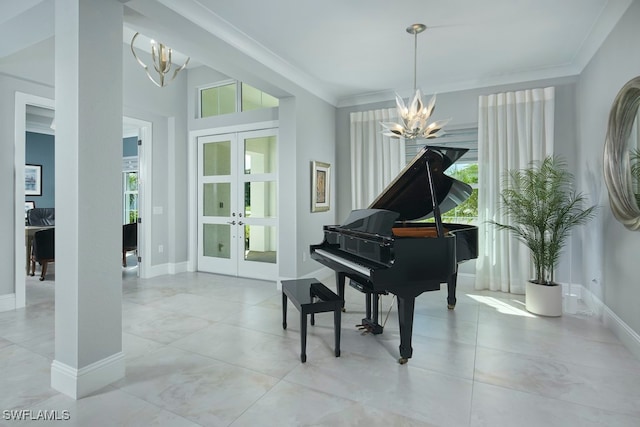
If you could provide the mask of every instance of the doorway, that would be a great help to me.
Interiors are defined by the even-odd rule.
[[[198,270],[228,275],[276,280],[277,274],[277,207],[278,203],[277,186],[277,128],[203,136],[197,138],[198,180],[197,184],[198,216],[197,227],[198,245],[197,254]]]
[[[25,177],[26,124],[27,108],[29,106],[51,110],[55,110],[55,101],[48,98],[24,93],[16,92],[15,103],[15,123],[14,152],[15,186],[14,192],[15,222],[14,226],[15,234],[14,240],[15,244],[14,253],[15,300],[14,305],[16,309],[26,306],[26,292],[25,243],[25,224],[24,217],[25,185],[24,187]],[[151,147],[152,123],[147,121],[123,117],[123,136],[135,129],[141,142],[138,150],[139,172],[138,179],[139,189],[139,216],[151,211],[151,202],[150,197],[145,197],[145,192],[151,194]],[[148,221],[139,228],[138,235],[138,249],[142,262],[138,264],[138,275],[144,278],[150,266],[148,257],[142,257],[143,253],[150,253],[150,244],[147,238],[150,228],[150,222]]]

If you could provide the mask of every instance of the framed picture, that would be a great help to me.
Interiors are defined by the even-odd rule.
[[[328,211],[330,208],[330,165],[327,163],[312,161],[312,202],[311,211],[314,212]]]
[[[25,201],[25,220],[27,219],[27,215],[29,210],[35,208],[35,202],[33,201]]]
[[[30,196],[42,196],[42,165],[34,165],[26,164],[25,167],[25,195]]]

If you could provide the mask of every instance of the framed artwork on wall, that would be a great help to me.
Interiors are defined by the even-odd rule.
[[[314,212],[328,211],[330,208],[330,165],[327,163],[312,161],[312,202],[311,211]]]
[[[36,165],[26,164],[25,167],[25,195],[30,196],[42,196],[42,165]]]

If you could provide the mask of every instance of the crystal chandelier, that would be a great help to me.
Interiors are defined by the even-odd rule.
[[[395,138],[418,139],[420,138],[429,139],[435,138],[442,135],[441,129],[450,120],[443,120],[434,122],[427,124],[428,120],[433,112],[435,107],[435,94],[431,99],[426,107],[422,99],[422,94],[421,90],[417,88],[416,81],[417,59],[417,36],[427,28],[424,24],[414,24],[406,28],[407,33],[414,35],[414,89],[415,93],[407,105],[400,96],[396,93],[396,100],[398,115],[400,119],[400,123],[388,122],[380,123],[383,127],[383,135]]]
[[[150,80],[159,87],[163,87],[176,78],[177,74],[187,66],[190,58],[188,57],[182,66],[174,70],[170,78],[166,79],[166,75],[170,72],[173,65],[172,62],[172,49],[161,43],[151,40],[151,55],[155,71],[158,73],[158,81],[151,76],[148,66],[136,55],[134,48],[134,43],[139,34],[137,31],[131,41],[131,50],[136,60],[144,69]]]

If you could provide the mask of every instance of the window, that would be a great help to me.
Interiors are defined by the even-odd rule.
[[[241,88],[242,88],[241,107],[242,111],[247,111],[265,108],[277,107],[279,103],[278,99],[245,83],[242,83]]]
[[[434,140],[429,141],[429,145],[441,146],[446,147],[467,148],[469,151],[446,170],[446,174],[458,180],[469,184],[473,190],[471,196],[464,202],[451,211],[442,213],[443,222],[469,224],[477,222],[478,210],[478,175],[477,148],[477,127],[464,126],[464,127],[445,129],[446,133],[442,136]],[[417,141],[407,141],[406,146],[407,163],[424,147],[424,140]],[[432,218],[426,221],[433,221]]]
[[[136,222],[138,218],[138,172],[123,172],[123,208],[124,206],[123,224],[127,224]]]
[[[240,83],[240,89],[238,92],[238,82],[229,82],[210,87],[204,88],[200,90],[200,117],[202,118],[240,112],[255,110],[265,108],[277,107],[279,103],[278,99],[264,92],[245,83]]]
[[[207,88],[200,90],[200,103],[201,113],[200,118],[214,116],[236,112],[236,98],[237,82]]]
[[[464,202],[452,210],[443,215],[443,221],[454,223],[465,223],[469,224],[477,222],[478,212],[478,165],[477,161],[473,162],[464,162],[458,161],[447,170],[447,174],[453,178],[466,183],[472,187],[473,191],[469,198]]]
[[[129,224],[137,221],[138,217],[138,156],[129,156],[123,158],[122,186],[123,202],[123,224]]]

